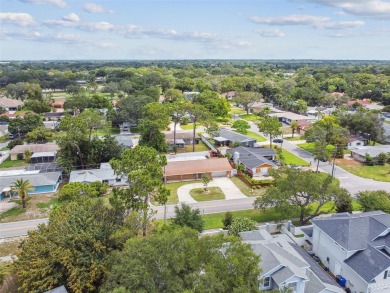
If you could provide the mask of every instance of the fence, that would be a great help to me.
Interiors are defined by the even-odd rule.
[[[211,149],[209,150],[216,151],[217,151],[215,147],[211,144],[203,134],[201,134],[201,140]]]

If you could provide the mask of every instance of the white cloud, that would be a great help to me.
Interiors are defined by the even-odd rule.
[[[272,28],[268,29],[256,30],[254,31],[264,37],[284,37],[285,35],[285,33],[278,29],[274,28]]]
[[[39,32],[30,30],[23,30],[13,31],[5,30],[1,30],[0,33],[0,37],[3,39],[14,39],[33,40],[33,41],[38,40],[41,36],[41,34]]]
[[[40,4],[47,4],[55,6],[59,8],[63,8],[67,7],[67,3],[65,1],[61,0],[18,0],[25,3]]]
[[[320,4],[329,6],[338,7],[342,9],[342,11],[348,14],[370,18],[390,19],[390,2],[386,0],[357,0],[353,1],[333,0],[305,0],[308,2],[312,2]]]
[[[43,24],[49,27],[77,27],[78,25],[78,23],[70,21],[64,20],[46,20],[42,22],[44,23]]]
[[[32,26],[36,24],[33,18],[30,14],[24,13],[0,13],[0,22],[12,24],[20,26]]]
[[[113,30],[116,26],[113,24],[106,22],[93,22],[89,23],[83,23],[78,26],[79,29],[90,31],[106,31]]]
[[[75,13],[71,13],[61,18],[65,21],[72,22],[78,22],[80,21],[80,17]]]
[[[331,19],[328,17],[321,16],[303,15],[289,15],[291,16],[269,17],[255,17],[257,16],[250,17],[250,20],[255,23],[259,24],[278,25],[284,26],[285,25],[314,25],[314,24],[328,21]]]
[[[112,12],[106,9],[102,6],[95,3],[89,2],[88,2],[84,4],[83,7],[84,10],[89,13],[99,13]]]
[[[365,23],[362,21],[339,21],[341,22],[325,23],[319,23],[314,25],[314,27],[322,29],[344,29],[355,28],[363,26]]]

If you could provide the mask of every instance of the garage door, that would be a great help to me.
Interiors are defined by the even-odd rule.
[[[219,177],[226,177],[226,171],[220,171],[218,172],[212,172],[211,176],[214,178]]]

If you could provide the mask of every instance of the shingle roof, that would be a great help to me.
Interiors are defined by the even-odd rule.
[[[110,180],[114,179],[119,176],[115,174],[113,169],[109,168],[104,168],[106,169],[97,169],[81,170],[71,171],[70,175],[69,182],[87,182],[91,183],[92,182],[106,180]]]
[[[5,188],[11,186],[15,180],[20,179],[29,180],[30,184],[35,187],[40,186],[51,185],[55,185],[58,181],[61,175],[61,172],[39,173],[38,172],[40,171],[29,171],[31,172],[26,172],[21,174],[8,176],[1,176],[0,179],[0,192]]]
[[[295,275],[293,271],[288,267],[283,267],[283,268],[272,274],[272,278],[276,284],[280,287],[285,281],[289,279]]]
[[[257,230],[253,231],[239,232],[239,234],[240,238],[244,241],[252,241],[261,240],[265,240],[264,236],[261,234],[259,230]]]
[[[263,244],[257,243],[253,244],[251,244],[252,249],[256,254],[261,255],[261,258],[260,265],[262,269],[262,273],[265,274],[273,270],[282,264],[280,262]]]
[[[381,153],[386,153],[390,152],[390,146],[388,145],[382,145],[380,146],[367,146],[361,147],[351,150],[351,152],[364,156],[367,154],[368,154],[374,158],[378,156]]]
[[[348,251],[361,250],[366,248],[368,243],[374,240],[374,238],[378,236],[388,228],[390,228],[390,215],[387,214],[380,211],[376,211],[378,212],[363,213],[358,214],[326,218],[321,218],[313,219],[312,223],[317,226],[340,245]]]
[[[368,247],[362,251],[356,253],[344,261],[348,265],[367,282],[371,281],[381,273],[390,267],[390,258],[386,255],[374,247],[368,244]]]
[[[0,100],[0,106],[3,107],[7,108],[10,107],[17,107],[23,105],[24,103],[25,102],[21,101],[18,100],[5,97],[1,97]]]
[[[223,128],[219,130],[219,136],[227,139],[232,142],[238,142],[243,143],[241,142],[257,141],[256,139],[252,138],[236,132],[226,129]]]
[[[275,151],[271,148],[258,148],[240,147],[242,146],[228,150],[227,152],[231,154],[233,156],[235,152],[239,153],[239,161],[246,166],[246,167],[251,169],[257,167],[261,165],[266,164],[273,166],[277,166],[271,161],[264,157],[266,156],[268,157],[272,157],[275,155]]]
[[[233,170],[227,158],[216,158],[214,159],[199,160],[185,161],[173,161],[169,162],[165,167],[165,176],[181,175],[199,173],[205,173],[223,171],[229,171]]]
[[[29,150],[34,153],[37,152],[52,152],[60,150],[57,144],[49,143],[47,144],[31,144],[25,145],[27,144],[22,145],[18,145],[11,149],[10,152],[11,155],[14,154],[24,153],[27,150]]]

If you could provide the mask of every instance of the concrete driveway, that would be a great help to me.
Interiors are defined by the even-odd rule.
[[[225,195],[225,200],[237,199],[246,198],[246,197],[230,179],[231,178],[227,178],[221,177],[223,178],[215,178],[207,185],[210,187],[219,187]],[[197,203],[197,201],[192,198],[190,194],[190,190],[197,188],[202,188],[204,187],[203,183],[194,183],[188,184],[182,186],[178,188],[177,192],[179,201],[179,203]]]

